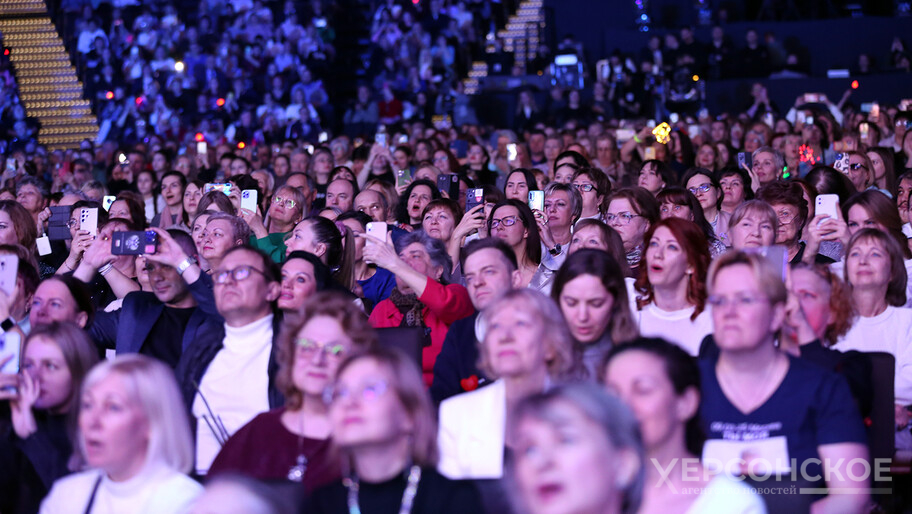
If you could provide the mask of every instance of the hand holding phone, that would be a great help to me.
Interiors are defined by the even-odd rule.
[[[98,208],[82,208],[80,215],[80,229],[88,232],[93,236],[97,236],[98,218]]]
[[[544,212],[544,191],[540,190],[533,190],[529,191],[528,198],[528,204],[531,210]]]
[[[243,190],[241,193],[241,204],[240,202],[241,209],[246,209],[256,213],[258,205],[258,194],[257,190]]]
[[[825,215],[833,219],[838,219],[839,215],[838,211],[839,197],[835,194],[819,194],[815,200],[815,210],[814,212],[815,216]]]
[[[372,221],[367,224],[366,229],[366,235],[377,239],[381,241],[386,241],[388,227],[386,222],[380,222]],[[370,239],[366,239],[368,244],[375,244],[375,242]]]

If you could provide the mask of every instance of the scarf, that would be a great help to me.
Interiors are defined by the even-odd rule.
[[[391,293],[389,298],[403,316],[400,327],[424,327],[422,315],[424,304],[419,301],[416,294],[403,294],[398,288],[394,288]]]

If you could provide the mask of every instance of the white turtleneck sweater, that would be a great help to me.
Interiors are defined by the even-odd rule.
[[[56,481],[48,495],[41,504],[40,513],[45,514],[84,512],[91,499],[93,489],[101,476],[101,479],[90,510],[94,514],[117,514],[122,513],[151,514],[177,514],[189,512],[194,500],[202,491],[202,486],[185,475],[161,466],[153,466],[122,482],[115,482],[111,480],[99,470],[91,470],[67,476]]]
[[[204,397],[213,413],[220,418],[229,436],[233,434],[258,414],[269,409],[268,394],[268,365],[273,337],[273,314],[241,327],[225,326],[224,346],[215,356],[201,379],[199,391],[193,403],[192,411],[197,421],[197,433],[196,468],[198,474],[205,475],[221,448],[215,436],[203,416],[208,416],[209,412],[200,395]]]

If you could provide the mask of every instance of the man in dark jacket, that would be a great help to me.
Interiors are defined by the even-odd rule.
[[[467,289],[472,303],[476,310],[473,314],[451,324],[440,353],[435,363],[433,380],[430,390],[433,400],[438,404],[447,398],[463,392],[473,390],[490,382],[477,367],[479,355],[477,343],[483,339],[484,327],[479,326],[478,313],[507,292],[520,286],[521,278],[515,254],[507,244],[496,238],[486,238],[471,242],[462,250],[461,262]]]
[[[202,335],[182,356],[176,372],[185,399],[196,422],[196,473],[204,476],[224,441],[258,414],[283,404],[283,398],[276,388],[275,377],[277,369],[275,340],[279,333],[274,304],[280,293],[280,276],[278,266],[264,253],[246,246],[239,246],[226,251],[218,269],[213,270],[214,293],[217,310],[224,322],[220,329]]]

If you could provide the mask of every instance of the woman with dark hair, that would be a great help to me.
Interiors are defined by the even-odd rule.
[[[363,252],[367,241],[359,235],[365,234],[367,225],[372,221],[368,215],[362,212],[350,211],[339,216],[336,222],[344,225],[353,236],[354,260],[353,275],[357,285],[354,291],[357,296],[365,300],[365,309],[369,314],[373,307],[389,297],[395,287],[395,278],[393,274],[385,269],[369,263],[363,258]]]
[[[723,212],[732,213],[743,201],[754,199],[754,194],[751,184],[751,179],[748,173],[744,170],[736,168],[724,168],[718,174],[718,182],[721,190],[722,200],[719,209]]]
[[[429,180],[417,179],[410,183],[399,198],[398,206],[396,216],[398,222],[402,224],[420,228],[421,222],[421,216],[428,203],[442,197],[435,183]]]
[[[85,284],[71,275],[55,275],[42,281],[34,293],[30,307],[29,318],[30,325],[33,329],[41,325],[48,324],[55,321],[65,321],[74,323],[82,328],[90,326],[94,317],[95,309],[91,296]]]
[[[480,185],[493,185],[496,181],[496,174],[491,171],[490,166],[490,158],[484,146],[474,138],[470,138],[467,153],[467,162],[462,168],[462,174],[466,175]]]
[[[303,251],[311,253],[319,257],[323,263],[331,269],[335,278],[340,284],[349,289],[353,287],[354,251],[353,235],[347,229],[344,234],[335,223],[326,218],[319,216],[311,216],[297,224],[286,242],[286,255],[296,251]]]
[[[455,155],[447,148],[440,148],[434,151],[432,163],[445,173],[450,174],[459,175],[461,170],[459,162]]]
[[[53,322],[33,329],[23,343],[20,375],[0,373],[0,387],[5,393],[9,387],[16,388],[19,394],[10,399],[9,418],[0,421],[0,460],[4,465],[0,467],[0,489],[5,492],[0,499],[0,508],[5,512],[36,512],[40,501],[55,480],[69,473],[68,463],[73,457],[72,440],[74,436],[82,380],[98,359],[97,349],[83,329],[71,323]]]
[[[698,199],[689,191],[676,185],[664,189],[655,197],[660,206],[660,219],[666,219],[672,217],[694,222],[703,232],[708,243],[710,252],[714,258],[726,250],[726,246],[716,234],[713,228],[704,216],[702,205]]]
[[[277,306],[283,313],[283,322],[287,324],[297,322],[305,313],[302,309],[302,305],[310,298],[320,292],[331,291],[341,294],[350,300],[354,299],[351,292],[335,281],[329,268],[314,254],[303,251],[294,251],[288,255],[281,267],[280,294],[277,300]]]
[[[135,225],[143,229],[149,224],[143,213],[143,207],[137,194],[131,191],[122,191],[116,196],[115,200],[110,206],[108,212],[109,218],[121,218],[130,220]]]
[[[513,432],[517,450],[513,466],[521,511],[533,514],[633,514],[640,511],[646,470],[653,467],[646,461],[636,419],[621,401],[592,384],[570,384],[554,387],[546,392],[527,397],[517,407]]]
[[[525,202],[513,199],[500,202],[492,207],[487,222],[487,230],[489,235],[500,239],[509,245],[516,255],[519,270],[522,276],[521,286],[539,288],[532,285],[541,264],[542,249],[538,227],[534,215]]]
[[[697,356],[703,338],[712,331],[711,319],[708,311],[704,310],[706,300],[705,277],[711,258],[701,230],[692,222],[675,218],[667,218],[658,222],[650,228],[645,237],[644,265],[641,269],[636,281],[637,309],[634,315],[641,334],[648,337],[662,337],[680,346],[692,355]]]
[[[535,177],[531,170],[524,168],[517,168],[512,170],[506,175],[506,179],[504,183],[504,192],[506,199],[513,199],[528,203],[529,191],[537,189]]]
[[[668,165],[662,161],[651,159],[645,161],[641,167],[637,181],[637,185],[655,195],[664,188],[677,183],[674,173]]]
[[[727,234],[731,215],[721,209],[724,195],[720,184],[709,170],[698,168],[692,168],[686,172],[681,182],[687,190],[693,194],[699,201],[702,208],[704,217],[711,227],[714,236],[721,239],[723,234]],[[707,238],[711,241],[711,236],[707,234]]]
[[[466,289],[460,284],[448,284],[441,278],[453,267],[446,249],[440,240],[431,237],[420,230],[400,236],[393,244],[362,234],[368,241],[363,250],[365,261],[386,269],[396,276],[396,286],[389,298],[377,304],[370,316],[371,323],[375,328],[394,327],[418,327],[430,332],[430,344],[424,347],[422,357],[422,367],[426,384],[431,385],[434,364],[441,349],[450,324],[472,313],[473,308]]]
[[[190,180],[187,184],[184,190],[183,201],[183,217],[182,221],[185,226],[190,227],[193,218],[198,211],[199,203],[203,196],[205,185],[201,180]]]
[[[590,379],[597,377],[597,368],[603,355],[613,345],[623,343],[637,337],[637,328],[631,312],[627,286],[617,262],[607,252],[591,249],[582,249],[570,255],[555,275],[551,295],[552,299],[557,303],[574,339],[574,353],[585,368]]]
[[[614,230],[601,221],[593,219],[580,220],[574,227],[573,237],[567,251],[568,257],[577,251],[586,248],[597,249],[607,252],[617,263],[621,270],[623,276],[629,277],[629,270],[627,266],[626,255],[620,235]],[[628,279],[632,283],[633,279],[628,277]]]
[[[37,227],[32,217],[26,209],[15,200],[0,200],[0,244],[19,245],[28,250],[33,259],[37,259]]]
[[[314,179],[314,187],[316,194],[313,203],[313,208],[316,209],[322,208],[325,204],[325,198],[326,192],[329,182],[329,177],[332,170],[335,165],[332,151],[326,147],[320,146],[315,149],[309,163],[309,167],[307,174]]]
[[[611,191],[611,184],[606,174],[597,168],[582,168],[573,175],[572,182],[572,186],[576,188],[580,195],[582,202],[582,206],[580,215],[580,219],[596,219],[603,220],[603,215],[607,207],[606,200]]]
[[[873,167],[872,170],[874,177],[874,186],[883,192],[889,192],[892,198],[896,188],[896,176],[894,155],[892,149],[883,147],[872,147],[867,150],[866,155],[870,160]]]
[[[679,347],[659,338],[638,338],[626,344],[613,347],[601,367],[600,374],[607,389],[621,398],[632,411],[639,425],[647,458],[653,465],[646,466],[643,503],[638,512],[642,514],[678,512],[708,512],[757,513],[766,511],[762,499],[741,482],[723,474],[710,476],[698,462],[692,467],[684,462],[696,462],[701,457],[705,437],[700,422],[700,373],[695,361]]]
[[[207,211],[211,211],[220,212],[234,216],[236,214],[237,210],[227,195],[219,191],[214,190],[207,193],[204,193],[198,204],[197,210],[197,214]]]
[[[477,492],[471,483],[449,480],[436,471],[438,453],[433,408],[414,361],[399,351],[376,347],[363,353],[347,357],[337,368],[335,382],[325,396],[329,401],[328,412],[333,442],[342,455],[343,478],[314,492],[306,502],[304,512],[319,514],[334,514],[345,511],[356,512],[410,512],[416,514],[459,514],[484,511]]]
[[[786,257],[789,263],[796,263],[805,259],[820,262],[826,264],[834,260],[819,253],[815,249],[807,250],[807,243],[801,240],[804,227],[808,220],[809,209],[807,200],[805,200],[802,187],[796,183],[777,180],[769,183],[758,191],[757,198],[769,204],[776,213],[778,224],[775,243],[786,247]]]
[[[228,439],[209,469],[208,477],[228,472],[238,472],[256,479],[272,482],[299,482],[309,491],[339,479],[342,473],[331,447],[332,429],[324,396],[325,391],[335,381],[337,368],[346,357],[366,351],[376,345],[376,334],[364,315],[346,296],[335,293],[318,293],[298,305],[302,318],[284,326],[278,341],[278,362],[277,385],[285,398],[285,406],[258,415]]]
[[[695,158],[695,166],[709,170],[714,171],[718,169],[719,161],[719,152],[716,146],[711,142],[705,141],[697,147]]]
[[[912,172],[908,171],[897,177],[895,191],[893,197],[900,215],[901,220],[904,224],[903,231],[906,235],[912,237],[912,227],[909,226],[909,200],[912,193]]]
[[[465,234],[456,234],[455,230],[462,220],[463,216],[463,211],[455,201],[447,198],[430,201],[423,211],[422,216],[422,228],[429,236],[439,240],[447,247],[453,267],[450,275],[443,277],[449,282],[459,282],[453,278],[462,275],[457,269],[462,242]]]
[[[643,249],[643,238],[646,232],[652,224],[659,220],[659,207],[653,195],[643,188],[635,187],[619,189],[610,195],[608,201],[608,208],[605,216],[607,224],[618,232],[621,236],[627,256],[627,260],[632,276],[637,276]]]

